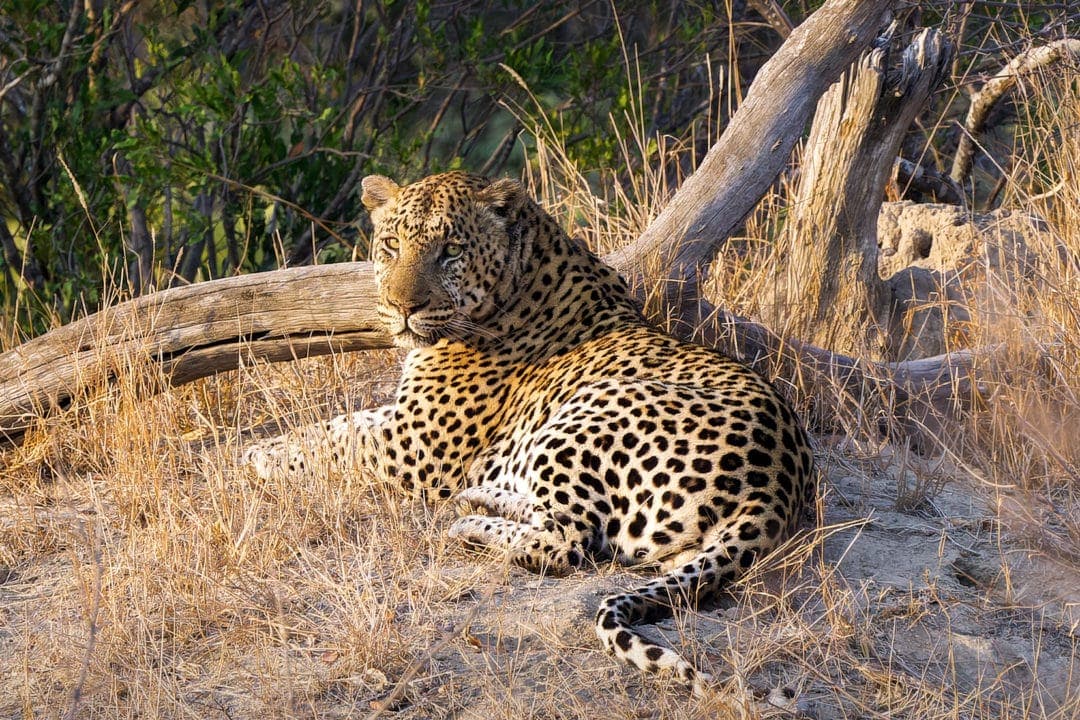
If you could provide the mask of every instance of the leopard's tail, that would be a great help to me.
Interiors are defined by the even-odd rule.
[[[635,629],[635,625],[655,622],[671,615],[673,604],[682,602],[692,606],[714,595],[723,587],[731,583],[750,566],[762,551],[770,549],[761,544],[736,541],[727,545],[719,543],[708,547],[688,561],[633,590],[608,596],[601,603],[596,616],[596,631],[601,642],[615,657],[646,672],[657,673],[670,673],[693,688],[695,694],[700,696],[712,678],[709,674],[702,672],[676,651],[646,638]]]

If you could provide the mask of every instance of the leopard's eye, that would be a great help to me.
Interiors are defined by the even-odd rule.
[[[383,247],[390,255],[395,256],[397,255],[400,249],[400,241],[398,237],[390,235],[384,238],[382,243]]]
[[[444,260],[452,260],[461,256],[464,251],[464,245],[457,243],[447,243],[444,247],[442,253]]]

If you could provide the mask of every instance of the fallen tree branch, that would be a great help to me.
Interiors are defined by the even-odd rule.
[[[861,417],[865,430],[891,432],[897,429],[916,446],[931,446],[948,420],[960,417],[983,392],[982,379],[1000,372],[1005,348],[966,349],[924,358],[895,362],[873,362],[830,351],[802,341],[782,338],[762,324],[711,306],[707,301],[702,301],[701,313],[710,319],[699,328],[693,339],[719,349],[749,365],[768,378],[782,378],[797,394],[810,398],[818,409],[818,421],[830,425],[835,416]]]
[[[389,347],[391,341],[375,313],[375,282],[369,263],[347,263],[244,275],[167,290],[130,300],[44,334],[0,355],[0,439],[15,440],[38,418],[68,406],[74,398],[111,381],[134,363],[157,362],[176,385],[238,366],[246,357],[279,361],[334,352]]]
[[[1039,69],[1067,59],[1080,60],[1080,39],[1067,38],[1025,51],[1008,62],[972,99],[950,173],[951,179],[958,184],[963,184],[972,168],[975,148],[975,140],[982,132],[991,111],[1001,98],[1014,88],[1021,78]]]

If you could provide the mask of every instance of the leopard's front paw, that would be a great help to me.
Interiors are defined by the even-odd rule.
[[[449,537],[460,541],[470,547],[486,546],[493,548],[510,549],[522,541],[532,530],[529,526],[515,521],[495,516],[470,515],[457,519],[451,526],[448,533]]]
[[[493,518],[477,515],[469,515],[458,519],[453,522],[448,532],[448,537],[468,545],[484,545],[489,544],[490,534],[490,526],[487,521]]]
[[[464,503],[472,508],[480,508],[508,519],[526,523],[532,518],[533,510],[533,504],[528,496],[508,490],[480,485],[464,489],[455,496],[455,500]]]

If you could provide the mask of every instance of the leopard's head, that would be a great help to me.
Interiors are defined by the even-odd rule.
[[[362,182],[362,200],[373,220],[372,253],[379,292],[377,309],[397,345],[409,348],[427,346],[443,338],[464,340],[492,336],[492,320],[501,312],[519,282],[523,254],[520,215],[531,203],[518,183],[509,179],[491,182],[478,176],[455,172],[430,177],[403,187],[380,175],[367,176]]]

